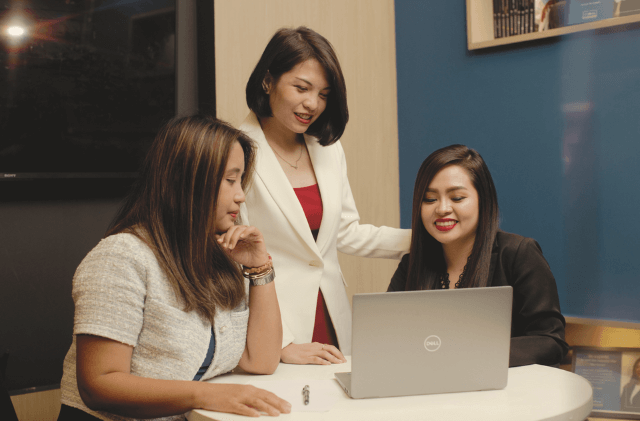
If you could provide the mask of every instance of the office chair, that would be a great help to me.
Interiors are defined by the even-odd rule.
[[[17,416],[10,397],[7,389],[5,383],[5,374],[9,356],[8,352],[4,352],[0,358],[0,419],[10,421],[19,421]]]

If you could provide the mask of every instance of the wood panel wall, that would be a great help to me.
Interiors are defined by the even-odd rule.
[[[216,76],[217,116],[237,126],[242,122],[248,113],[245,98],[245,85],[272,34],[281,27],[307,26],[322,34],[334,45],[346,79],[350,120],[345,133],[341,140],[347,156],[349,178],[362,223],[399,227],[399,179],[394,4],[393,0],[317,0],[306,2],[287,0],[215,0]],[[376,292],[385,290],[398,262],[392,261],[357,258],[341,255],[342,270],[348,285],[349,298],[355,292]]]

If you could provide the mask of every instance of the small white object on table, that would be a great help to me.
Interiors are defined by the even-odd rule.
[[[592,388],[587,380],[573,373],[559,369],[537,365],[509,368],[507,388],[498,390],[370,399],[350,399],[334,378],[334,372],[351,372],[351,358],[347,356],[347,363],[327,366],[280,364],[273,375],[265,376],[229,373],[215,378],[209,382],[245,384],[250,382],[256,386],[258,381],[293,381],[302,383],[313,380],[331,380],[338,396],[329,412],[294,412],[280,415],[277,420],[350,421],[400,420],[405,421],[430,419],[441,421],[479,420],[496,421],[522,421],[553,420],[584,421],[592,409]],[[226,421],[247,420],[252,418],[238,415],[201,410],[193,410],[187,414],[188,421]],[[311,401],[315,397],[311,389]]]

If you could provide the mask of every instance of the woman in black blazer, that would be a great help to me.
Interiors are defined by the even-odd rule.
[[[640,412],[640,358],[638,358],[634,364],[631,380],[624,386],[621,396],[621,410],[628,412]]]
[[[414,191],[412,222],[412,234],[410,254],[404,256],[391,281],[387,291],[399,291],[502,286],[511,285],[514,291],[512,319],[510,367],[532,364],[558,365],[568,350],[564,337],[565,320],[561,313],[555,280],[538,244],[535,240],[499,230],[497,194],[489,171],[482,157],[474,150],[462,145],[452,145],[433,152],[423,163],[418,173]]]

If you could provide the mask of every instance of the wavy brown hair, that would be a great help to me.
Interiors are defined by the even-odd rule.
[[[282,74],[287,72],[300,63],[313,59],[317,60],[324,69],[331,88],[327,101],[327,105],[324,111],[308,129],[306,133],[318,138],[319,143],[323,146],[331,145],[340,139],[344,131],[349,118],[348,112],[345,80],[336,53],[328,40],[316,32],[303,26],[294,29],[288,28],[281,28],[273,35],[251,75],[246,86],[246,99],[248,107],[260,118],[273,116],[269,101],[269,96],[263,89],[262,84],[267,74],[271,75],[276,82]]]
[[[414,189],[412,216],[412,232],[406,290],[439,289],[439,277],[446,269],[442,245],[430,235],[424,226],[421,215],[422,204],[429,185],[438,172],[451,165],[456,165],[465,169],[478,195],[479,214],[475,240],[462,283],[462,287],[487,287],[490,267],[491,253],[499,225],[499,210],[496,189],[487,166],[478,152],[463,145],[456,144],[439,149],[428,156],[419,169]]]
[[[185,311],[195,311],[213,322],[217,308],[230,309],[240,304],[246,294],[243,277],[238,265],[226,255],[215,239],[213,231],[218,194],[229,155],[235,143],[239,143],[244,151],[245,173],[241,181],[243,189],[248,188],[254,168],[255,152],[252,141],[240,131],[213,117],[199,115],[172,119],[162,128],[155,139],[140,170],[138,179],[107,232],[107,236],[123,232],[135,234],[152,249],[176,294],[183,302]]]

